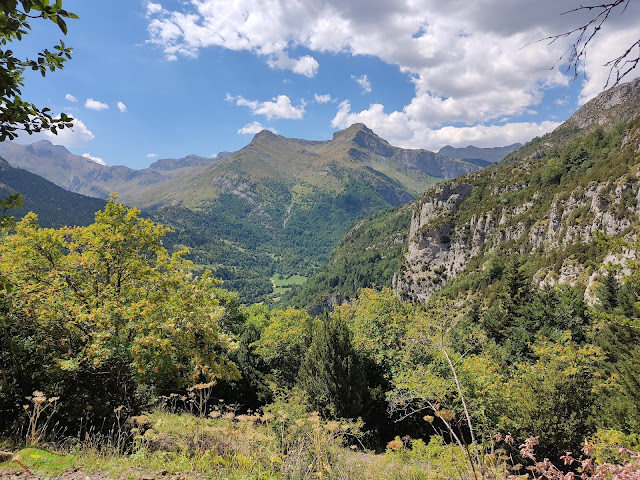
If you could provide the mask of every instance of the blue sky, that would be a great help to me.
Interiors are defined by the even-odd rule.
[[[451,0],[445,3],[432,0],[112,0],[107,2],[64,0],[64,7],[81,18],[68,21],[69,32],[63,41],[75,50],[65,69],[46,76],[28,75],[22,98],[58,112],[64,111],[77,119],[75,130],[48,140],[108,164],[144,168],[158,158],[176,158],[191,154],[207,156],[244,147],[262,127],[286,136],[322,140],[354,122],[363,122],[395,146],[436,150],[447,144],[458,146],[494,146],[527,141],[552,129],[603,88],[609,70],[602,65],[637,40],[640,29],[640,6],[632,2],[623,16],[614,12],[591,44],[583,75],[572,86],[563,68],[550,69],[567,48],[570,41],[527,43],[579,26],[583,14],[560,15],[579,5],[579,1],[523,0]],[[34,20],[32,33],[13,49],[31,55],[45,47],[51,47],[63,36],[55,26]],[[29,143],[43,137],[20,136],[19,143]]]

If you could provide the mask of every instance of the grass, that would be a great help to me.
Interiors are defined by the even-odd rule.
[[[235,415],[231,410],[214,410],[206,419],[187,413],[169,413],[160,409],[129,420],[127,432],[133,440],[133,447],[124,453],[108,446],[113,443],[102,437],[85,438],[74,451],[60,454],[37,448],[23,449],[19,458],[22,465],[15,461],[0,464],[0,478],[7,471],[30,469],[39,476],[58,477],[69,471],[81,468],[86,474],[99,477],[133,480],[150,477],[159,478],[163,476],[189,478],[261,480],[326,478],[363,480],[413,478],[431,478],[417,475],[404,476],[413,468],[408,458],[395,453],[376,455],[355,448],[348,433],[358,426],[353,423],[321,420],[317,414],[300,411],[296,413],[287,405],[279,405],[285,409],[273,414]]]
[[[455,444],[446,444],[440,436],[432,436],[429,442],[404,436],[389,442],[385,453],[377,454],[364,450],[359,442],[360,422],[324,420],[294,398],[279,398],[261,414],[236,415],[231,408],[213,408],[206,417],[185,413],[172,413],[160,408],[142,415],[129,418],[122,430],[112,431],[111,436],[88,436],[78,443],[67,441],[60,447],[47,449],[32,447],[21,450],[17,461],[0,463],[0,479],[28,470],[40,478],[81,478],[137,480],[152,478],[231,480],[296,480],[319,479],[352,480],[436,480],[454,478],[462,480],[471,480],[473,476],[462,450]],[[507,478],[512,460],[505,449],[491,449],[484,452],[485,479]],[[617,469],[633,475],[640,473],[640,456],[615,443],[615,452],[622,451],[630,461],[601,467]],[[125,451],[115,447],[124,435],[131,441]],[[538,473],[550,473],[550,466],[540,462],[536,467]],[[589,480],[602,477],[588,476]],[[527,441],[537,442],[537,437]]]
[[[291,290],[294,286],[299,285],[306,283],[308,277],[300,275],[293,275],[285,278],[281,274],[277,273],[270,278],[273,288],[273,298],[279,298],[286,293]]]

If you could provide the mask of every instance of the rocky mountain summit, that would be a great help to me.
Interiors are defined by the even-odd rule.
[[[395,287],[401,295],[414,301],[422,302],[454,280],[459,284],[469,273],[487,271],[489,258],[504,264],[512,256],[526,256],[533,267],[533,277],[538,286],[559,283],[581,284],[586,287],[585,298],[593,302],[595,283],[601,273],[593,265],[621,259],[601,248],[596,240],[600,233],[613,237],[624,236],[637,226],[640,211],[640,79],[605,92],[589,102],[553,132],[532,142],[497,165],[433,187],[414,203],[408,244],[403,264],[394,279]],[[574,131],[573,138],[566,134]]]

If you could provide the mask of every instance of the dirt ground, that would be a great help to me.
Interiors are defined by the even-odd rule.
[[[192,478],[183,474],[173,475],[169,475],[164,471],[151,475],[135,469],[125,472],[122,476],[115,478],[111,477],[105,473],[99,472],[88,474],[80,467],[70,469],[59,475],[55,476],[49,476],[40,472],[29,472],[20,468],[0,468],[0,480],[124,480],[128,478],[135,478],[138,480],[186,480]]]

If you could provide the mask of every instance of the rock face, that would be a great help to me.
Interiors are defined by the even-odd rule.
[[[635,118],[640,110],[640,78],[636,78],[635,80],[607,90],[588,102],[581,108],[560,127],[573,128],[583,130],[587,129],[590,130],[598,127],[607,128],[618,122],[627,122]]]
[[[539,197],[512,207],[493,208],[473,216],[466,222],[457,224],[447,220],[456,214],[463,201],[471,195],[473,185],[463,182],[448,183],[437,187],[417,202],[414,208],[405,262],[395,281],[396,290],[403,296],[414,301],[423,302],[466,268],[474,258],[487,253],[500,251],[505,245],[514,244],[514,254],[534,254],[569,248],[574,245],[592,243],[597,231],[614,237],[622,234],[637,223],[640,213],[640,176],[636,174],[632,182],[627,178],[613,180],[606,183],[596,183],[585,189],[577,188],[567,196],[565,192],[554,196],[549,207],[535,223],[525,218],[527,212],[543,205],[543,199]],[[559,266],[540,269],[535,276],[536,285],[562,283],[593,283],[594,272],[587,272],[585,266],[568,256]],[[593,291],[586,291],[587,301],[593,301]]]
[[[640,121],[636,120],[633,128],[624,133],[620,142],[604,147],[604,158],[583,160],[584,164],[567,166],[566,160],[571,154],[558,151],[553,156],[538,158],[530,153],[540,146],[533,144],[522,149],[519,161],[495,166],[434,187],[414,203],[409,239],[404,262],[393,281],[398,295],[415,302],[424,302],[450,280],[472,269],[484,269],[484,255],[492,253],[503,259],[516,255],[527,255],[542,259],[533,280],[539,286],[561,282],[573,284],[580,283],[586,286],[585,297],[588,302],[594,301],[594,280],[598,274],[597,269],[585,265],[598,232],[614,237],[626,235],[640,222]],[[629,119],[640,116],[640,79],[604,93],[590,102],[547,138],[540,139],[540,143],[568,144],[566,137],[567,128],[593,131],[599,126],[612,126],[614,117]],[[571,180],[540,179],[563,161],[561,173]],[[596,131],[584,142],[603,141]],[[613,262],[621,260],[619,256],[612,255],[603,260]]]

